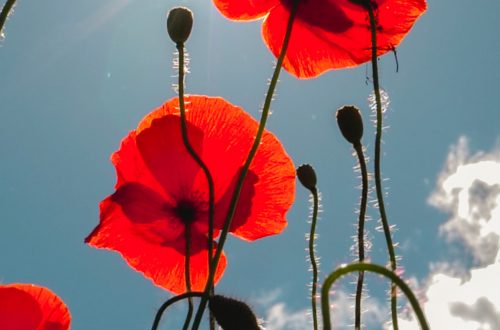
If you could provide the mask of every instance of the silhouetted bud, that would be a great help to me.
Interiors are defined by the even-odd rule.
[[[361,115],[359,109],[354,106],[348,105],[341,108],[337,110],[336,116],[337,122],[342,134],[347,141],[353,144],[360,142],[363,134],[363,124]]]
[[[182,7],[177,7],[170,10],[168,14],[167,23],[167,30],[170,37],[175,43],[182,43],[186,42],[190,34],[193,24],[193,16],[192,12],[188,8]]]
[[[317,180],[315,172],[312,166],[308,164],[302,164],[297,170],[297,176],[301,184],[307,189],[313,192],[316,188]]]
[[[250,307],[246,303],[230,298],[219,295],[215,295],[209,299],[209,308],[216,320],[223,330],[260,330],[256,317]]]

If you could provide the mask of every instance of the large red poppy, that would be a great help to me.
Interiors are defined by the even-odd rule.
[[[62,300],[50,290],[46,288],[29,284],[11,284],[7,285],[0,285],[0,329],[5,330],[68,330],[70,326],[70,314],[68,309]]]
[[[134,130],[123,140],[120,148],[111,158],[117,172],[116,191],[100,204],[100,223],[86,239],[87,243],[95,247],[115,250],[123,256],[130,266],[142,273],[156,284],[176,294],[186,291],[184,270],[186,250],[185,233],[186,224],[190,224],[191,232],[190,265],[191,286],[193,290],[202,290],[206,283],[208,272],[207,260],[208,256],[208,190],[205,175],[187,152],[181,136],[178,101],[175,97],[145,117]],[[258,126],[255,120],[239,108],[222,99],[203,96],[186,96],[186,115],[190,142],[208,167],[214,179],[215,193],[214,238],[218,235],[223,226],[237,178],[253,142]],[[294,200],[295,171],[291,160],[276,137],[266,132],[244,183],[230,231],[235,236],[250,241],[282,232],[286,225],[285,214]],[[226,260],[223,254],[216,272],[216,281],[220,278],[225,268]]]
[[[371,59],[371,37],[369,16],[367,10],[353,0],[300,0],[291,37],[283,64],[284,68],[298,78],[310,78],[315,77],[328,70],[352,67],[366,62]],[[213,0],[219,11],[229,19],[244,21],[257,19],[265,17],[262,28],[263,37],[266,44],[275,56],[278,56],[282,45],[293,0]],[[426,10],[426,0],[372,0],[378,25],[377,42],[378,55],[382,55],[397,46],[409,31],[418,17]]]

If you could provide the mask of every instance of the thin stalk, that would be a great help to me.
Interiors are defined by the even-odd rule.
[[[353,264],[346,265],[339,268],[329,275],[324,282],[322,289],[321,298],[324,330],[331,330],[330,312],[329,293],[331,287],[336,280],[343,276],[350,273],[363,271],[375,273],[383,276],[391,280],[391,282],[398,286],[408,299],[416,315],[422,330],[428,330],[430,329],[422,309],[416,297],[408,285],[398,276],[392,271],[382,266],[368,263],[351,263]]]
[[[381,147],[383,120],[382,108],[378,70],[377,41],[377,31],[376,20],[372,6],[370,3],[367,7],[370,20],[372,51],[372,59],[371,57],[373,76],[373,85],[376,102],[376,129],[375,152],[375,177],[376,191],[379,209],[390,260],[390,267],[394,272],[397,268],[396,258],[392,240],[390,227],[387,218],[383,196],[383,192],[381,174]],[[396,330],[398,329],[397,306],[397,287],[393,282],[391,285],[391,309],[393,328]]]
[[[188,292],[183,294],[175,296],[171,298],[161,305],[155,316],[155,318],[152,326],[152,330],[157,330],[163,314],[169,306],[179,301],[187,298],[189,299],[195,297],[202,297],[203,293],[201,292]]]
[[[243,166],[230,202],[228,211],[213,260],[210,268],[209,277],[204,291],[204,295],[202,298],[196,314],[192,329],[194,330],[198,329],[207,303],[209,293],[212,287],[216,268],[222,253],[222,250],[234,215],[241,190],[250,166],[260,144],[268,117],[272,100],[288,45],[292,30],[293,24],[299,1],[295,0],[288,22],[287,29],[285,34],[281,51],[272,77],[270,82],[262,112],[260,121],[254,142]]]
[[[318,268],[317,261],[315,255],[314,246],[315,234],[318,212],[319,205],[318,196],[318,192],[315,187],[311,192],[313,199],[313,210],[311,222],[311,226],[309,240],[309,256],[311,264],[313,275],[312,285],[311,292],[311,301],[313,321],[314,330],[318,330],[317,309],[317,292],[318,272]]]
[[[362,191],[358,223],[358,253],[359,263],[364,262],[365,256],[364,230],[368,191],[368,177],[366,163],[361,142],[353,143],[353,146],[356,152],[361,171],[362,179]],[[361,329],[361,302],[364,278],[364,272],[360,270],[358,277],[355,301],[355,329]]]
[[[4,25],[10,12],[14,6],[16,2],[16,0],[7,0],[0,13],[0,35],[1,35]]]
[[[191,243],[191,225],[186,223],[185,228],[186,253],[185,258],[185,273],[186,291],[187,293],[191,292],[190,268]],[[183,330],[187,330],[189,327],[193,312],[193,305],[192,298],[188,296],[188,311],[183,328]]]
[[[208,231],[208,240],[207,244],[208,252],[208,266],[209,270],[212,262],[213,240],[214,218],[214,183],[213,178],[207,166],[193,148],[189,141],[187,129],[187,123],[185,111],[184,90],[184,79],[185,73],[184,60],[185,56],[184,51],[184,43],[177,43],[176,47],[178,51],[179,61],[178,86],[179,103],[181,122],[181,132],[184,144],[188,152],[196,163],[200,166],[206,177],[209,191],[209,199],[208,222],[209,226]],[[213,283],[213,276],[211,280]]]

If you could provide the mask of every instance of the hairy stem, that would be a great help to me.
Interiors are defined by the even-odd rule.
[[[311,192],[313,199],[313,210],[311,222],[311,226],[309,240],[309,256],[311,264],[313,275],[312,285],[311,290],[311,301],[313,321],[314,330],[318,330],[317,309],[317,293],[318,271],[318,267],[314,247],[315,233],[317,220],[319,204],[318,197],[318,192],[315,187]]]
[[[181,122],[181,130],[184,146],[185,144],[186,149],[193,159],[200,167],[204,173],[205,177],[206,177],[209,191],[209,207],[208,222],[209,222],[207,246],[208,250],[208,266],[209,270],[212,262],[213,240],[214,216],[214,183],[213,178],[207,166],[196,152],[190,143],[188,136],[184,96],[184,78],[185,74],[184,59],[185,58],[184,51],[184,44],[179,42],[176,46],[179,56],[179,66],[178,83],[179,103]]]
[[[291,11],[281,51],[272,77],[270,82],[262,112],[260,121],[254,142],[239,175],[234,192],[231,199],[228,211],[213,260],[210,268],[209,277],[204,291],[205,293],[202,298],[196,314],[192,329],[194,330],[198,329],[207,303],[209,293],[213,285],[215,271],[222,253],[222,250],[234,215],[242,187],[252,161],[259,147],[270,111],[270,107],[281,69],[292,30],[293,23],[297,9],[299,1],[295,0],[294,5]]]
[[[0,35],[1,35],[4,25],[10,12],[14,6],[16,2],[16,0],[7,0],[0,13]]]
[[[351,263],[353,264],[346,265],[339,268],[329,275],[324,282],[321,294],[321,302],[324,330],[331,330],[331,328],[329,294],[330,289],[334,282],[341,277],[353,272],[358,272],[362,271],[375,273],[383,276],[391,280],[391,282],[398,286],[408,299],[416,315],[422,330],[428,330],[430,329],[422,309],[417,299],[412,291],[404,281],[392,271],[382,266],[368,263]]]
[[[383,120],[382,107],[379,80],[378,69],[377,42],[377,24],[373,8],[370,3],[367,7],[370,20],[372,51],[372,59],[371,57],[373,76],[373,85],[376,102],[376,129],[375,152],[375,180],[377,197],[381,220],[385,237],[390,260],[390,266],[393,271],[395,271],[397,267],[396,258],[392,239],[391,232],[386,213],[383,195],[381,172],[381,147]],[[397,287],[393,282],[391,285],[391,309],[393,328],[396,330],[398,329],[397,306]]]
[[[365,256],[364,230],[368,191],[368,177],[366,163],[361,142],[356,142],[353,146],[356,152],[361,171],[362,179],[362,191],[359,214],[358,225],[358,254],[359,262],[364,262]],[[355,329],[361,329],[361,301],[363,288],[364,272],[360,270],[358,277],[355,301]]]

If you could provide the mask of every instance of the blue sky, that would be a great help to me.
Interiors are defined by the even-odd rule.
[[[115,176],[108,157],[145,114],[175,95],[170,85],[174,82],[172,64],[174,47],[165,33],[165,15],[169,8],[179,5],[189,6],[195,14],[195,26],[187,46],[191,62],[187,85],[188,93],[221,96],[258,117],[275,61],[260,39],[260,22],[238,24],[224,19],[208,1],[52,0],[28,2],[20,1],[7,24],[4,40],[0,42],[0,208],[2,216],[0,235],[0,282],[29,282],[47,286],[60,295],[68,305],[73,317],[73,329],[149,329],[156,309],[170,295],[128,267],[117,253],[93,249],[83,244],[83,239],[98,223],[98,202],[113,191]],[[381,58],[381,84],[390,97],[384,140],[383,174],[386,179],[388,216],[396,228],[394,237],[405,273],[423,297],[427,295],[429,310],[441,310],[431,320],[453,320],[460,329],[480,329],[474,318],[494,326],[500,323],[500,304],[487,294],[498,288],[482,274],[498,274],[499,197],[499,167],[484,167],[483,162],[499,163],[500,136],[499,132],[500,44],[497,19],[500,3],[494,0],[477,2],[444,0],[428,2],[428,10],[398,49],[400,69],[396,74],[393,55]],[[374,139],[367,100],[372,88],[366,84],[366,65],[353,69],[329,72],[314,80],[298,80],[283,72],[268,127],[279,137],[296,164],[309,163],[316,167],[323,201],[317,250],[321,258],[321,278],[339,265],[354,259],[349,251],[354,233],[359,181],[351,148],[340,136],[333,118],[334,110],[345,104],[354,104],[362,108],[366,128],[364,140],[368,156],[373,159]],[[309,304],[307,283],[311,280],[305,253],[309,198],[307,192],[298,185],[295,204],[288,216],[289,225],[284,234],[250,244],[233,238],[226,243],[228,267],[217,291],[249,301],[271,329],[299,329]],[[386,283],[375,277],[368,281],[367,324],[369,329],[378,329],[388,314],[384,308]],[[376,229],[377,211],[372,207],[369,212],[373,220],[368,223],[372,261],[386,263],[384,239]],[[346,306],[355,287],[345,280],[332,299],[338,299],[338,329],[348,329],[350,310]],[[164,329],[177,328],[184,309],[179,307],[165,317]],[[451,311],[434,307],[445,300],[443,292],[456,292]],[[488,317],[475,310],[477,301],[493,310]],[[488,289],[476,285],[473,279],[482,278]],[[464,278],[468,286],[462,286],[453,278]],[[475,177],[486,183],[484,187],[475,185]],[[404,328],[413,328],[409,320]]]

